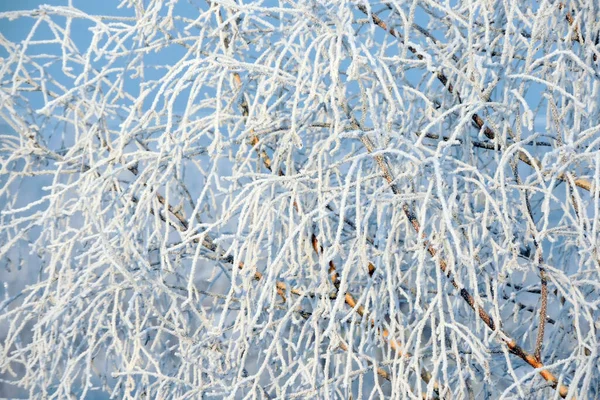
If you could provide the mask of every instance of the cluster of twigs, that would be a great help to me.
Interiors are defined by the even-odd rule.
[[[0,319],[6,327],[0,350],[3,388],[49,398],[86,397],[92,390],[130,398],[225,396],[233,398],[344,397],[446,398],[535,397],[591,398],[599,395],[599,281],[600,117],[597,10],[586,4],[543,3],[533,10],[512,1],[507,8],[487,2],[332,2],[241,3],[212,0],[204,4],[124,1],[124,16],[95,16],[69,5],[0,14],[2,20],[33,18],[34,22],[22,44],[0,35],[0,45],[8,55],[0,71],[3,119],[9,132],[2,132],[1,253],[7,273]],[[91,31],[85,52],[75,38],[76,22],[85,22]],[[37,279],[24,283],[15,278],[22,267]]]

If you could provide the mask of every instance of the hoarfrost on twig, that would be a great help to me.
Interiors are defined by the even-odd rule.
[[[312,1],[126,0],[98,15],[87,2],[67,1],[34,9],[0,12],[0,266],[2,270],[0,394],[38,398],[84,398],[93,394],[124,398],[558,398],[600,398],[600,271],[599,232],[600,194],[599,9],[593,2],[473,1]]]

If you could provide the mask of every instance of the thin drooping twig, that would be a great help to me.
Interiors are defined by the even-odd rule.
[[[548,292],[547,281],[547,272],[543,265],[544,265],[543,249],[537,239],[538,235],[529,196],[529,192],[526,188],[524,191],[524,198],[529,224],[534,236],[533,239],[536,257],[536,261],[540,275],[541,289],[540,293],[541,299],[541,306],[539,312],[539,321],[535,347],[534,352],[535,358],[540,362],[542,361],[541,354],[542,351],[547,313]],[[513,171],[516,180],[519,185],[522,185],[522,181],[518,172],[516,161],[512,166]]]
[[[541,305],[539,313],[539,319],[538,332],[537,334],[535,352],[534,352],[536,359],[540,362],[542,362],[542,351],[546,320],[547,310],[548,295],[547,280],[547,273],[545,269],[541,265],[539,268],[541,284]]]

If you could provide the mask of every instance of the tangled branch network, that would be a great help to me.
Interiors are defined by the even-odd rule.
[[[600,3],[589,0],[402,0],[368,1],[264,0],[149,0],[103,1],[57,0],[30,10],[6,10],[20,2],[4,2],[0,14],[0,311],[0,395],[46,399],[88,398],[373,399],[600,399]]]

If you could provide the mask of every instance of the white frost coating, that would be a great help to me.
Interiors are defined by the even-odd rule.
[[[600,83],[600,7],[593,1],[549,2],[506,0],[274,1],[124,0],[120,7],[91,14],[85,1],[0,13],[0,392],[4,397],[59,398],[327,398],[462,399],[497,398],[600,398]]]

